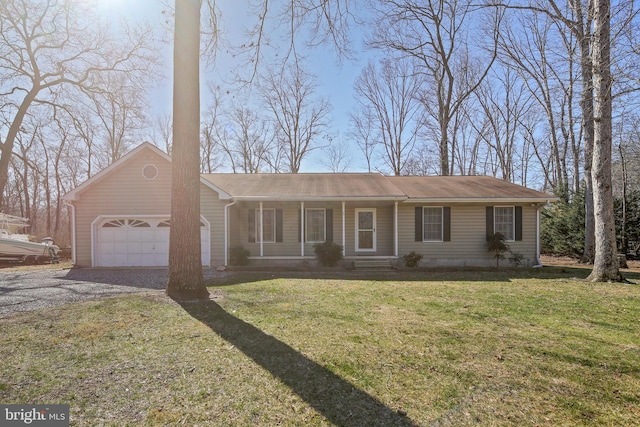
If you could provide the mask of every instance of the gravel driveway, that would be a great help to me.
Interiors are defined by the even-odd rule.
[[[0,317],[4,317],[14,313],[32,310],[75,302],[89,300],[118,295],[154,290],[160,292],[164,290],[167,282],[168,274],[167,269],[105,269],[35,268],[33,269],[14,269],[0,270]],[[214,270],[204,269],[203,273],[206,280],[222,274]]]

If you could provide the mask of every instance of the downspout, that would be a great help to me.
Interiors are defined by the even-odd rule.
[[[346,256],[346,224],[345,226],[346,218],[346,213],[345,206],[346,202],[343,201],[342,204],[342,253],[343,257]]]
[[[225,205],[224,218],[224,266],[227,267],[228,265],[228,242],[229,234],[228,217],[229,219],[228,212],[228,208],[236,204],[236,201],[234,201],[230,203]]]
[[[66,202],[70,208],[71,214],[71,247],[72,263],[75,267],[76,263],[76,249],[77,245],[76,238],[76,224],[75,205],[71,202]]]
[[[540,258],[541,245],[540,242],[540,205],[536,205],[536,260],[537,264],[533,267],[543,267]]]

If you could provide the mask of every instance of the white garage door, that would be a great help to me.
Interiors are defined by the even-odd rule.
[[[96,224],[95,261],[95,266],[104,267],[143,266],[168,266],[170,220],[166,218],[138,217],[136,218],[110,218],[104,219]],[[209,227],[201,220],[201,252],[203,265],[209,266],[210,254]]]

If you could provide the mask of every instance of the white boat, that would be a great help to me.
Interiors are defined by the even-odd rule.
[[[21,262],[29,264],[35,264],[47,262],[58,263],[58,257],[59,247],[53,244],[53,239],[49,238],[45,238],[41,243],[30,241],[29,235],[17,232],[29,226],[27,219],[0,213],[0,261]]]

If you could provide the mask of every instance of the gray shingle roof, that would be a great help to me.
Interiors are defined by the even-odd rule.
[[[463,199],[467,200],[480,199],[547,199],[555,199],[548,194],[492,177],[485,176],[394,176],[387,178],[397,186],[409,199]]]
[[[202,174],[203,178],[237,199],[287,200],[346,199],[409,200],[413,199],[422,201],[437,200],[442,201],[451,200],[478,201],[490,199],[518,201],[543,202],[556,199],[547,194],[491,177],[483,176],[386,176],[375,173],[302,173],[298,174]]]

